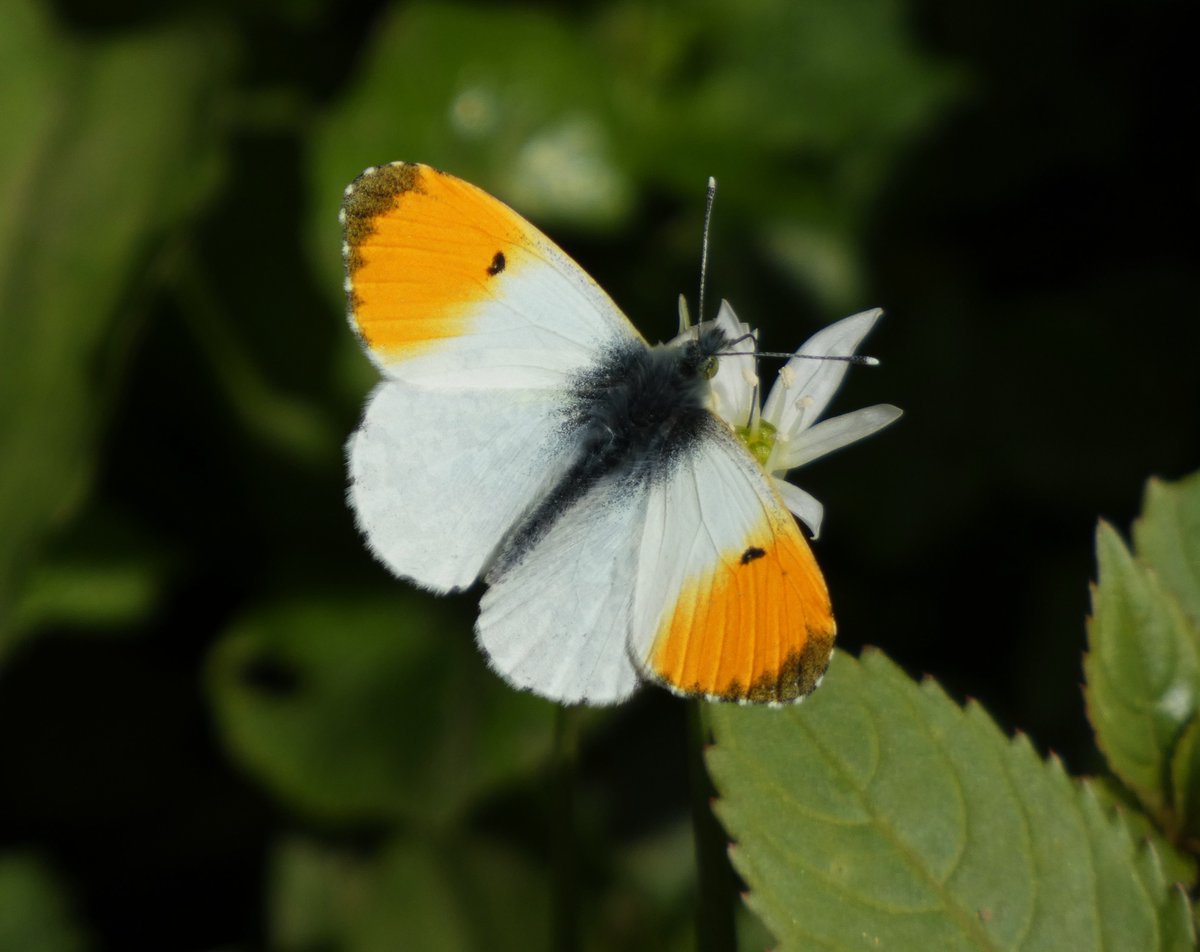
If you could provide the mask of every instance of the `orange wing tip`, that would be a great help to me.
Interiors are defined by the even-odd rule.
[[[387,365],[436,350],[479,330],[476,321],[500,297],[515,271],[530,260],[531,228],[514,211],[475,187],[424,165],[399,162],[367,169],[345,191],[341,214],[349,322],[369,351]]]
[[[352,275],[363,263],[358,249],[376,230],[375,222],[381,216],[395,209],[405,193],[422,190],[422,166],[401,162],[393,162],[387,165],[367,167],[344,191],[344,200],[338,217],[343,229],[343,252],[348,273]]]
[[[783,704],[798,701],[815,689],[831,658],[836,631],[826,586],[811,551],[792,522],[775,526],[761,526],[747,534],[743,545],[722,555],[710,569],[684,583],[675,602],[662,619],[645,664],[648,676],[680,694],[697,695],[717,700],[759,704]]]
[[[736,703],[744,706],[759,705],[770,707],[781,707],[800,703],[821,685],[832,657],[834,637],[833,633],[815,633],[811,631],[804,647],[790,654],[776,670],[763,672],[747,686],[735,678],[720,686],[695,680],[688,684],[672,679],[668,672],[652,670],[646,673],[650,679],[680,697],[698,697],[711,702]]]

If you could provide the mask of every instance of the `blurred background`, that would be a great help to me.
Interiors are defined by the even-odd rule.
[[[844,651],[876,644],[915,676],[930,674],[1082,772],[1098,770],[1079,691],[1095,519],[1129,529],[1147,477],[1177,478],[1200,466],[1197,163],[1180,136],[1196,120],[1196,5],[1182,1],[797,0],[534,3],[134,0],[0,0],[0,950],[354,950],[548,948],[563,793],[572,793],[577,932],[585,949],[691,948],[695,880],[688,816],[684,706],[654,689],[621,708],[576,716],[577,765],[569,788],[554,778],[555,708],[512,691],[488,672],[471,639],[477,593],[437,600],[394,580],[366,554],[344,503],[343,446],[375,377],[345,325],[336,216],[342,188],[365,166],[397,159],[428,162],[483,186],[531,218],[593,274],[652,341],[674,335],[678,292],[695,297],[706,176],[720,180],[712,238],[709,299],[728,298],[770,349],[789,349],[832,320],[877,304],[888,311],[866,348],[883,366],[852,371],[833,410],[895,402],[907,415],[873,440],[805,469],[798,481],[827,505],[818,553],[835,599]]]

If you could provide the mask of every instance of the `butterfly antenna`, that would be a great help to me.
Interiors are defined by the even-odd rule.
[[[745,341],[752,341],[755,346],[751,351],[723,350],[722,355],[727,356],[753,356],[757,358],[768,357],[787,359],[795,358],[846,362],[854,365],[869,366],[879,366],[878,358],[866,355],[813,355],[793,353],[771,352],[765,352],[757,350],[757,342],[756,331],[752,331],[727,343],[726,347],[735,347]]]
[[[756,352],[757,357],[771,357],[789,359],[795,358],[844,362],[855,365],[866,366],[879,366],[880,362],[877,358],[866,355],[817,355],[794,353],[764,352]]]
[[[706,206],[703,229],[697,319],[702,322],[705,314],[705,292],[711,220],[717,185],[715,177],[710,176],[707,185]]]

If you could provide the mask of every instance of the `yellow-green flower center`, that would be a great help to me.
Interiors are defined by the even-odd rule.
[[[754,428],[747,426],[738,426],[734,428],[738,436],[745,444],[757,461],[765,467],[776,441],[777,429],[774,425],[764,420],[759,420]]]

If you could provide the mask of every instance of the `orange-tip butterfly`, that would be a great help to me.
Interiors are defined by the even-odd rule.
[[[744,702],[782,703],[800,700],[819,684],[833,650],[835,627],[826,585],[793,513],[817,532],[822,508],[812,497],[778,477],[795,467],[882,427],[900,415],[894,407],[872,407],[813,425],[845,373],[846,363],[803,358],[852,354],[880,312],[857,314],[816,334],[780,372],[781,378],[760,412],[753,337],[724,302],[717,319],[692,326],[681,303],[681,335],[652,348],[586,273],[538,230],[498,200],[462,180],[420,164],[394,163],[368,169],[346,189],[341,216],[350,322],[382,376],[347,447],[351,504],[371,550],[393,573],[439,593],[485,581],[476,636],[492,667],[514,686],[565,703],[611,704],[626,699],[645,679],[681,694]]]

